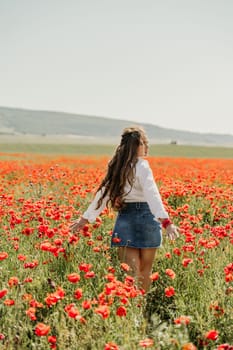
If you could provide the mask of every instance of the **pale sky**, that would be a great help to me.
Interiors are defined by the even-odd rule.
[[[0,106],[16,107],[40,110],[52,110],[131,120],[140,123],[149,123],[163,127],[183,130],[233,134],[233,0],[228,0],[0,0]]]

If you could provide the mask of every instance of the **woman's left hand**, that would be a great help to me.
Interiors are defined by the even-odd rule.
[[[72,222],[70,226],[70,230],[73,232],[80,231],[88,222],[88,220],[83,218],[82,216],[81,218],[76,220]]]
[[[175,224],[171,224],[167,226],[166,231],[166,235],[169,239],[173,241],[174,240],[176,240],[179,236],[179,228],[174,225]]]

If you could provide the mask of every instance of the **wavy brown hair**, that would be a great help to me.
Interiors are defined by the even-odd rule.
[[[144,130],[140,127],[136,127],[132,126],[124,129],[121,137],[121,141],[108,165],[107,173],[105,177],[96,191],[102,190],[103,192],[97,204],[98,209],[101,205],[104,197],[108,194],[109,196],[108,204],[110,203],[112,208],[118,210],[122,208],[124,204],[124,197],[128,194],[123,192],[127,181],[132,189],[132,187],[135,174],[135,168],[138,158],[138,148],[142,141],[146,146],[147,149],[148,142]]]

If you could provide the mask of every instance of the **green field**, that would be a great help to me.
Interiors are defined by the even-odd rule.
[[[44,144],[10,143],[0,143],[0,153],[16,153],[49,154],[76,155],[112,155],[117,145],[85,144]],[[186,145],[177,145],[168,144],[164,145],[150,145],[149,156],[168,157],[209,158],[233,158],[233,148],[223,147],[192,146]]]

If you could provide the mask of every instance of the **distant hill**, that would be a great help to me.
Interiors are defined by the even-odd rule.
[[[15,135],[38,135],[43,136],[54,135],[73,136],[85,138],[92,137],[99,141],[107,139],[109,140],[118,138],[123,128],[133,124],[139,124],[131,121],[121,120],[92,116],[51,111],[39,111],[14,108],[0,107],[0,135]],[[155,125],[140,123],[145,129],[151,142],[160,143],[172,143],[196,145],[210,145],[233,146],[233,135],[225,135],[206,133],[189,132],[185,131],[163,128]]]

